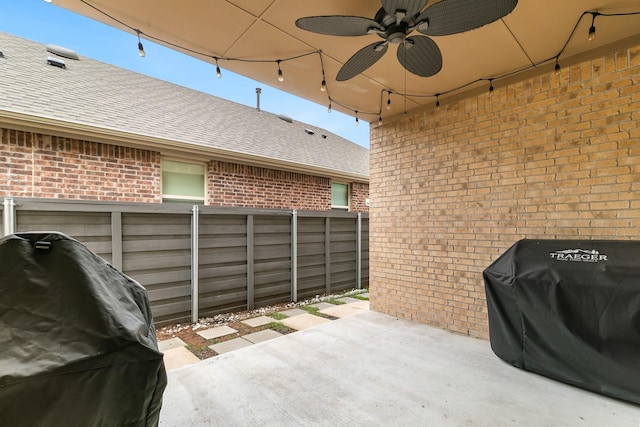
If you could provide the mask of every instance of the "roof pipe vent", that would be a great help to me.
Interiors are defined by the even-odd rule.
[[[47,53],[48,52],[58,56],[74,60],[79,60],[79,55],[74,51],[70,49],[55,45],[50,44],[46,46]]]
[[[313,135],[316,133],[312,130],[307,128],[305,128],[305,132],[309,135]]]
[[[256,107],[257,111],[260,111],[260,100],[261,88],[257,88],[255,89],[256,93],[257,101],[257,105]]]
[[[277,116],[279,117],[278,118],[288,123],[293,123],[293,119],[287,115],[281,114]]]

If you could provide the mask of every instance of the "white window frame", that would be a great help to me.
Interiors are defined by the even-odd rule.
[[[161,197],[163,203],[170,203],[178,201],[183,201],[186,203],[192,203],[205,205],[207,200],[207,188],[208,164],[206,163],[186,159],[167,157],[163,157],[161,160]],[[195,165],[202,166],[203,170],[203,185],[204,193],[202,197],[168,194],[164,193],[164,185],[163,178],[164,166],[164,161],[168,161],[190,165]],[[164,199],[170,200],[168,202]]]
[[[342,210],[344,210],[349,211],[351,198],[350,184],[342,182],[337,181],[336,183],[332,181],[331,186],[331,209]],[[343,185],[347,187],[347,205],[334,205],[333,202],[333,185],[336,184]]]

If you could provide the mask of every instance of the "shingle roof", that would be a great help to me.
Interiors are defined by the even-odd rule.
[[[41,118],[51,122],[73,124],[92,129],[120,132],[145,138],[173,141],[177,143],[211,150],[219,157],[221,152],[238,153],[243,156],[286,164],[295,171],[297,164],[319,169],[367,178],[369,150],[321,128],[298,122],[288,123],[274,114],[249,107],[81,56],[79,60],[60,58],[67,64],[65,69],[47,65],[47,57],[57,57],[47,51],[44,45],[0,32],[0,48],[5,58],[0,57],[0,118],[9,113]],[[311,136],[305,129],[315,133]]]

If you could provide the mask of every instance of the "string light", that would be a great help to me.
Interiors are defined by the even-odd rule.
[[[382,116],[379,116],[378,121],[378,125],[382,125],[383,121]]]
[[[439,98],[440,94],[436,94],[436,110],[439,110],[440,109],[440,105]]]
[[[597,12],[591,12],[592,18],[592,22],[588,32],[588,39],[589,41],[593,41],[595,39],[596,35],[595,18],[600,14]]]
[[[355,122],[356,126],[359,126],[359,123],[358,112],[356,109],[355,114]]]
[[[217,78],[221,78],[222,76],[221,70],[218,64],[219,57],[214,57],[216,64],[216,74]]]
[[[143,45],[140,38],[141,31],[140,30],[136,30],[137,35],[138,39],[138,53],[140,57],[145,57],[146,55]]]
[[[326,81],[324,77],[323,76],[323,80],[322,80],[320,89],[322,92],[326,92]]]
[[[327,107],[327,112],[330,113],[332,112],[332,106],[331,101],[329,101],[328,108]]]
[[[491,79],[489,79],[490,86],[489,87],[489,96],[493,96],[494,91],[494,87],[492,81],[493,81],[492,77]]]
[[[391,105],[390,94],[392,92],[386,92],[388,93],[388,97],[386,105],[386,109],[389,110],[391,109]]]
[[[279,82],[283,82],[284,81],[284,77],[282,71],[280,67],[280,62],[282,61],[278,59],[276,62],[277,62],[278,70],[278,80]]]
[[[558,58],[556,57],[554,70],[555,70],[556,75],[560,75],[561,73],[561,67],[558,61]]]

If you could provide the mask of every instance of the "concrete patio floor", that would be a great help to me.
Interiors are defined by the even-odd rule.
[[[169,383],[164,395],[160,426],[178,426],[530,426],[597,426],[640,427],[640,407],[593,393],[514,368],[503,362],[492,353],[489,342],[457,335],[421,324],[400,320],[377,312],[365,311],[357,314],[227,353],[168,372]]]

